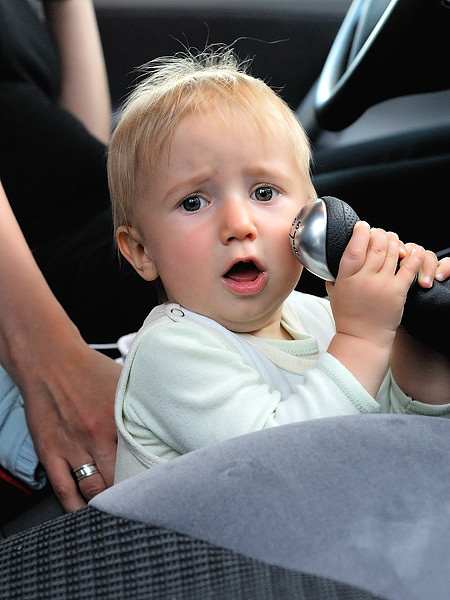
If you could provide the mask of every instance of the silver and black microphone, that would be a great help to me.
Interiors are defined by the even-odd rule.
[[[359,218],[355,211],[345,202],[332,196],[324,196],[304,206],[293,222],[290,233],[292,248],[296,256],[306,269],[326,281],[334,281],[337,275],[342,255],[350,239],[355,225]],[[409,290],[403,313],[402,324],[411,335],[426,344],[450,356],[450,278],[442,282],[434,281],[432,288],[423,288],[415,281]]]

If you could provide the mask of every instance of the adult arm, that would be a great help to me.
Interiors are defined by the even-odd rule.
[[[60,101],[62,105],[81,121],[88,130],[100,140],[105,143],[109,142],[111,119],[111,108],[108,82],[102,47],[92,0],[63,0],[43,2],[48,26],[58,48],[61,64],[61,84]]]
[[[0,257],[0,361],[22,392],[28,424],[36,451],[56,494],[67,512],[81,507],[92,497],[113,483],[116,443],[116,433],[113,417],[113,401],[120,368],[113,360],[93,350],[84,342],[76,328],[55,298],[36,264],[12,212],[0,183],[0,229],[3,247]],[[82,480],[77,488],[70,471],[88,462],[96,462],[101,473]]]

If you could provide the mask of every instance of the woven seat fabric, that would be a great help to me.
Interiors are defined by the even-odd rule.
[[[0,582],[0,600],[170,600],[287,600],[291,599],[356,600],[370,600],[375,597],[368,593],[337,582],[268,565],[196,539],[167,530],[108,515],[91,506],[11,537],[0,543],[0,563],[2,567]]]

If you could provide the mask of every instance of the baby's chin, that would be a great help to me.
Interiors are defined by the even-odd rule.
[[[285,294],[276,298],[272,297],[268,298],[264,293],[251,296],[232,294],[221,298],[220,302],[213,302],[211,297],[211,303],[205,302],[205,298],[189,298],[187,294],[183,298],[175,299],[172,295],[168,302],[178,304],[183,308],[202,316],[210,319],[232,332],[240,334],[249,334],[262,337],[277,339],[286,339],[281,330],[281,315],[284,302],[289,294],[288,290],[284,290]]]

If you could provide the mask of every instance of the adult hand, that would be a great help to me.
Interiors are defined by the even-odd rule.
[[[67,512],[83,507],[86,502],[113,483],[116,448],[116,434],[113,412],[115,390],[120,372],[120,367],[116,362],[85,345],[78,348],[71,347],[66,356],[60,356],[56,365],[46,358],[47,372],[41,372],[22,385],[28,426],[38,455],[56,495]],[[76,483],[72,473],[75,469],[92,462],[97,466],[99,473],[87,477]]]

